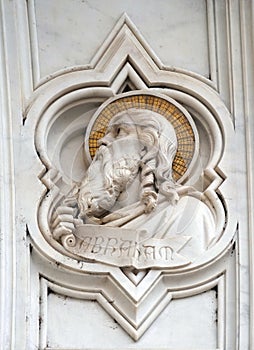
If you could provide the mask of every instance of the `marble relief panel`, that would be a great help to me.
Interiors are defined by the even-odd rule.
[[[194,12],[206,30],[196,32],[198,37],[193,38],[203,53],[193,50],[187,60],[185,53],[186,45],[181,49],[183,59],[179,69],[165,66],[144,39],[127,14],[122,16],[99,49],[98,43],[104,34],[100,33],[94,42],[87,33],[79,32],[80,22],[71,27],[77,29],[76,41],[71,43],[75,52],[81,38],[85,38],[73,62],[69,50],[65,51],[60,32],[63,21],[56,18],[56,27],[43,35],[40,30],[54,13],[55,2],[50,2],[51,11],[47,14],[40,7],[41,3],[36,1],[29,6],[37,17],[38,56],[33,58],[37,66],[37,82],[52,72],[56,73],[40,82],[26,116],[27,134],[34,133],[34,150],[40,163],[38,177],[41,191],[29,220],[28,229],[34,246],[35,262],[40,276],[38,290],[41,303],[38,312],[40,323],[39,341],[41,349],[74,348],[102,349],[117,346],[129,348],[169,348],[173,346],[180,349],[192,340],[193,349],[223,348],[225,326],[233,332],[236,324],[225,323],[228,301],[234,299],[234,291],[228,292],[228,278],[234,279],[236,219],[232,190],[233,176],[231,156],[234,149],[230,141],[234,134],[232,118],[216,90],[216,82],[209,79],[207,36],[207,23],[201,2],[187,8]],[[89,328],[80,309],[98,325],[100,334],[113,331],[115,338],[102,345],[99,339],[86,338],[85,334],[68,336],[69,322],[81,322],[90,334]],[[191,312],[195,320],[190,328],[181,320],[184,308]],[[57,63],[43,63],[58,48],[63,53]],[[54,266],[53,272],[44,266],[42,270],[36,259],[44,259]],[[63,324],[58,329],[57,315],[62,307]],[[151,343],[159,328],[162,343]],[[182,328],[186,329],[186,336],[180,340],[176,335]],[[85,2],[77,2],[72,11],[89,5]],[[88,47],[84,57],[82,47],[87,40],[93,44]],[[174,53],[162,62],[174,64]],[[168,324],[172,324],[172,334],[167,338]],[[157,53],[163,56],[164,48],[162,44]],[[202,336],[197,338],[196,329],[202,329]],[[181,38],[190,31],[178,31]],[[44,40],[52,43],[47,47],[42,45]],[[200,75],[196,74],[195,63],[199,66]],[[95,5],[89,11],[97,11]],[[61,339],[62,332],[67,335]]]

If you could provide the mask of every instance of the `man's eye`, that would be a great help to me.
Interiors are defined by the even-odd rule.
[[[114,131],[115,136],[117,136],[121,134],[122,130],[122,128],[121,127],[117,127],[116,129],[115,127],[115,133]]]
[[[127,127],[119,127],[117,131],[117,136],[127,136],[129,133],[129,131]]]

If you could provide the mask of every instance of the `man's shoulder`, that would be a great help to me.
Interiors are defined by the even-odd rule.
[[[182,211],[187,212],[193,213],[193,214],[198,212],[200,216],[202,214],[208,215],[211,214],[209,207],[199,198],[191,195],[187,195],[180,197],[180,198],[177,204],[177,209]]]

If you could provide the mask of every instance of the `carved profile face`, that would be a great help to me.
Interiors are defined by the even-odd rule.
[[[128,116],[110,125],[104,137],[99,142],[100,146],[89,168],[81,186],[78,200],[81,216],[95,217],[99,218],[108,213],[119,199],[120,196],[127,191],[128,186],[134,181],[138,174],[143,150],[144,148],[138,137],[135,124],[129,120]]]
[[[172,163],[177,147],[176,135],[172,126],[162,117],[151,111],[131,110],[128,112],[123,112],[112,118],[105,135],[99,142],[100,146],[89,168],[81,186],[78,200],[81,217],[92,216],[99,218],[110,212],[117,202],[119,204],[124,196],[129,195],[133,203],[140,199],[142,189],[140,185],[144,179],[139,176],[141,168],[146,162],[150,170],[147,173],[152,180],[145,189],[151,192],[149,188],[150,186],[153,192],[153,197],[156,197],[155,188],[159,188],[160,184],[165,181],[172,179]],[[135,191],[131,191],[130,187],[135,180],[136,184]]]
[[[125,114],[118,118],[114,118],[110,124],[108,128],[104,137],[99,140],[99,145],[103,145],[107,147],[111,150],[113,161],[117,161],[121,159],[132,159],[141,158],[142,149],[144,152],[144,146],[143,146],[138,134],[136,125],[132,117],[131,119],[129,115]]]

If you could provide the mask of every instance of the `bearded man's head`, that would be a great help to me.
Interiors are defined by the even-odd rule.
[[[177,138],[173,127],[164,117],[157,113],[152,111],[141,109],[130,109],[114,116],[111,120],[105,135],[99,142],[99,147],[83,181],[79,192],[78,203],[81,217],[93,216],[99,218],[109,213],[113,208],[123,193],[127,193],[130,187],[134,181],[139,181],[139,192],[135,198],[133,198],[133,202],[139,200],[145,204],[148,212],[155,208],[157,201],[158,193],[161,192],[170,198],[174,192],[175,185],[172,176],[172,165],[177,149]]]

